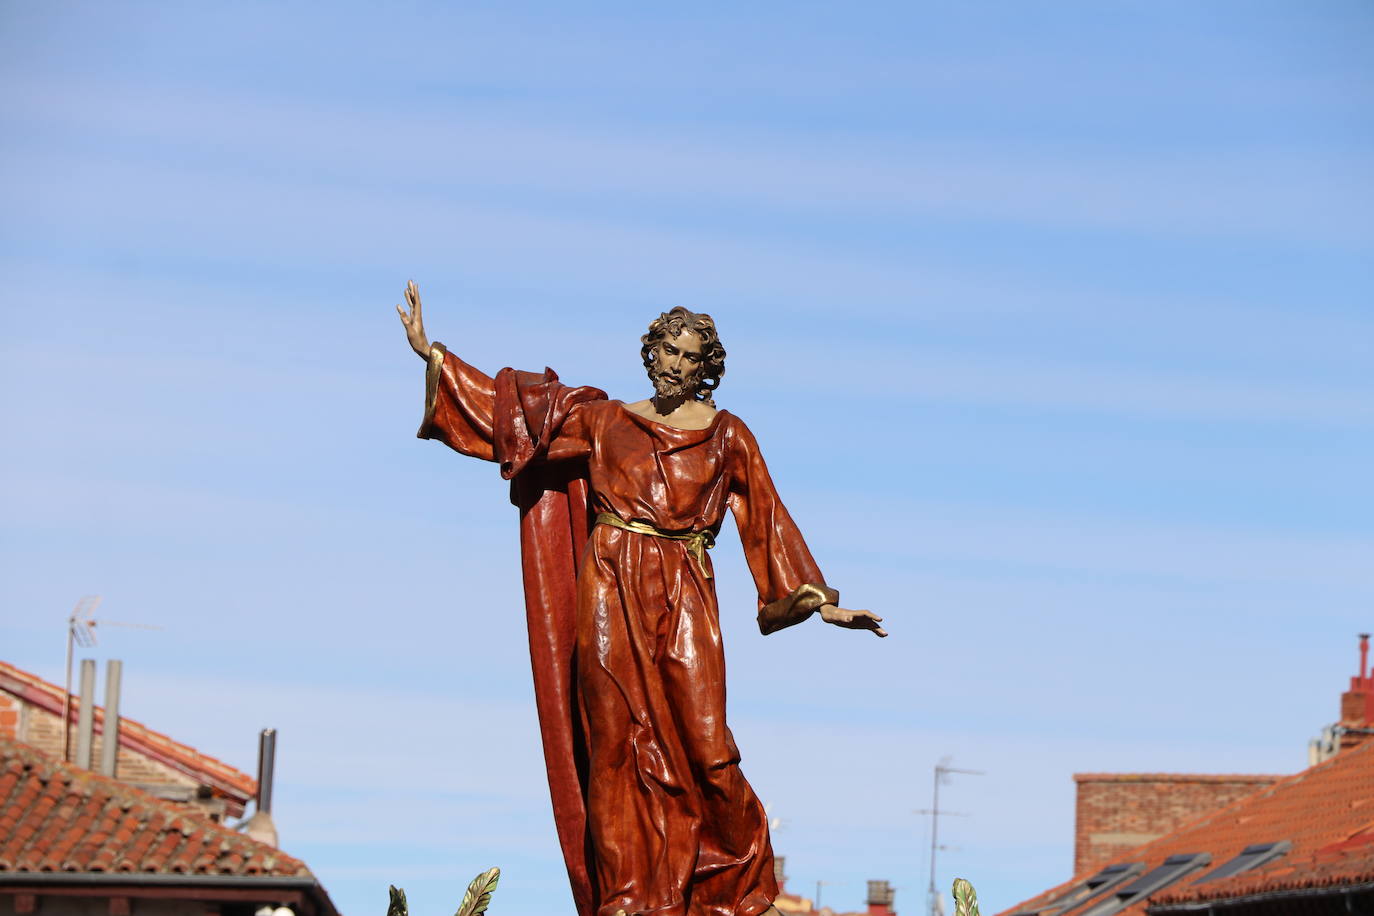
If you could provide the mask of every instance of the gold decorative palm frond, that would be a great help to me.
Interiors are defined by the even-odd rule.
[[[500,871],[496,866],[477,876],[469,885],[455,916],[483,916],[487,911],[493,893],[499,883]],[[409,916],[406,897],[403,890],[394,886],[389,886],[390,900],[386,916]]]

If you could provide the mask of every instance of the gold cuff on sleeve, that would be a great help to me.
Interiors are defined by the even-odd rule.
[[[768,635],[781,629],[801,623],[812,615],[817,609],[826,604],[838,604],[839,594],[837,590],[822,584],[803,584],[792,591],[788,596],[765,605],[759,610],[758,623],[762,634]]]
[[[427,364],[425,381],[426,385],[425,396],[425,405],[422,423],[417,434],[417,438],[430,438],[429,433],[436,407],[439,381],[445,357],[447,351],[443,344],[436,341],[431,343],[431,347]]]

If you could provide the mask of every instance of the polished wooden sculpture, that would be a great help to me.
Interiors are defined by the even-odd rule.
[[[626,404],[594,388],[564,386],[554,372],[532,373],[505,369],[490,377],[425,337],[418,291],[412,281],[404,292],[410,308],[397,307],[413,350],[428,362],[425,414],[419,433],[467,455],[497,462],[520,511],[523,576],[536,697],[557,827],[579,916],[752,916],[769,911],[777,892],[765,813],[739,768],[739,753],[725,720],[724,661],[709,549],[728,509],[733,513],[759,596],[759,627],[765,635],[818,614],[825,623],[887,635],[873,612],[841,608],[777,494],[753,435],[740,419],[716,407],[712,395],[723,374],[725,354],[711,317],[676,308],[652,321],[640,352],[654,390],[650,398]]]

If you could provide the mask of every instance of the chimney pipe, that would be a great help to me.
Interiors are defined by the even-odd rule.
[[[75,764],[84,769],[91,769],[92,755],[95,697],[96,663],[94,659],[83,659],[81,663],[80,680],[80,701],[76,757]]]
[[[258,788],[256,810],[244,825],[244,831],[249,837],[276,847],[279,842],[278,835],[270,813],[272,796],[276,734],[275,729],[268,728],[260,731],[258,775]]]
[[[275,729],[268,728],[261,731],[259,749],[257,810],[267,814],[271,812],[276,735]]]
[[[118,756],[120,721],[119,714],[122,671],[122,660],[107,660],[107,674],[100,771],[103,775],[114,778],[116,774]]]
[[[1360,636],[1360,676],[1359,689],[1364,693],[1363,723],[1367,727],[1374,723],[1374,678],[1368,670],[1369,641],[1370,635],[1363,632]]]

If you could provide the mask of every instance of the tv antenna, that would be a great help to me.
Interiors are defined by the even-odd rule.
[[[940,816],[970,816],[965,813],[941,809],[939,805],[939,789],[942,783],[947,783],[950,774],[985,775],[984,771],[978,771],[956,768],[949,765],[952,758],[947,756],[939,761],[934,768],[933,803],[930,809],[916,809],[914,813],[931,815],[931,825],[930,877],[927,894],[927,916],[944,916],[943,895],[937,890],[935,877],[937,851],[946,848],[938,843],[938,825]]]
[[[99,595],[88,595],[79,599],[68,619],[63,714],[63,751],[64,761],[70,762],[70,727],[72,696],[72,667],[74,647],[90,648],[97,644],[95,629],[97,625],[112,626],[150,630],[161,630],[158,626],[107,620],[96,620],[92,615],[104,599]],[[82,702],[93,702],[93,698],[87,696]]]
[[[815,882],[816,886],[815,908],[819,911],[821,904],[821,894],[822,886],[834,883],[828,881],[818,880]]]
[[[786,822],[782,817],[772,815],[773,806],[771,802],[764,804],[764,812],[770,833],[775,833],[783,829]]]

